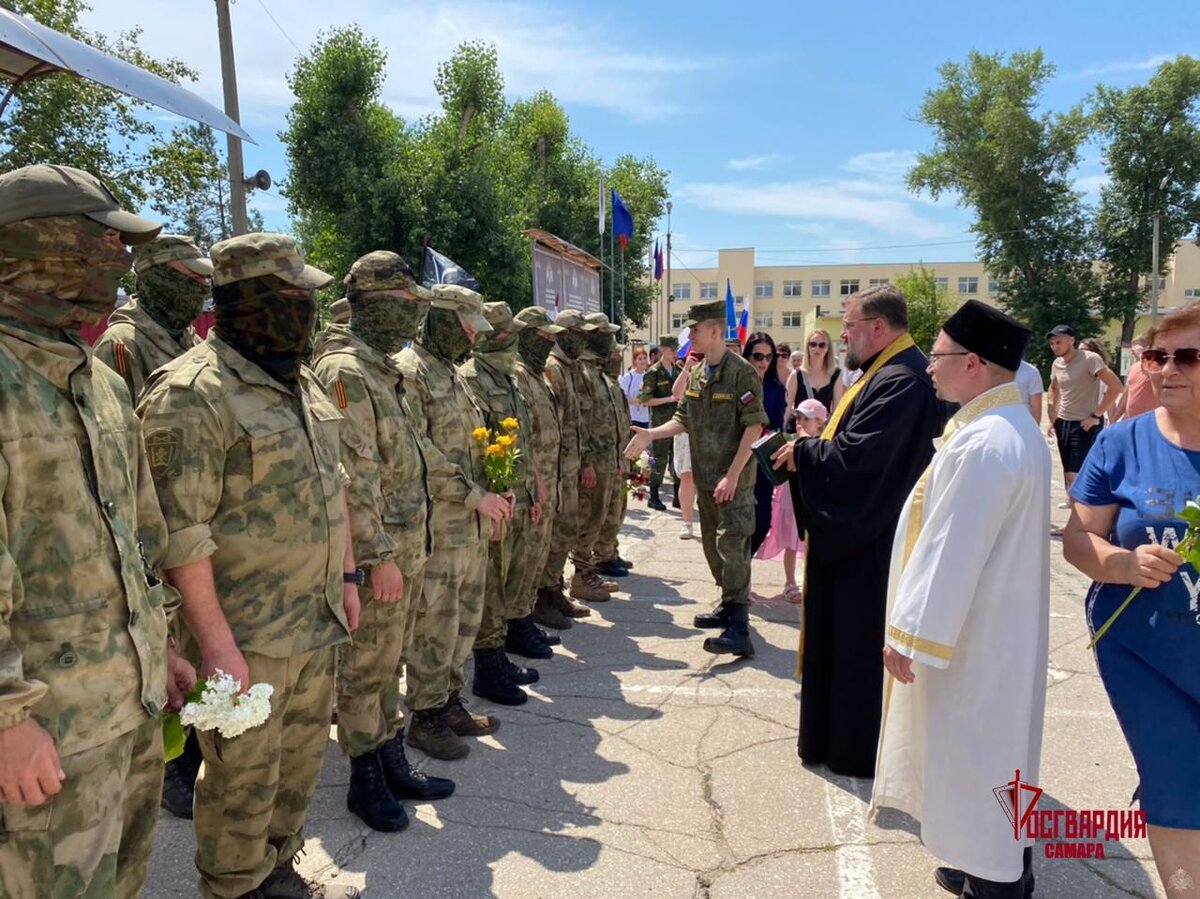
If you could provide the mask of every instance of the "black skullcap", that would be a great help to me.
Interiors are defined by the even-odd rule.
[[[1020,366],[1024,351],[1031,334],[1030,329],[998,309],[977,300],[969,300],[942,325],[945,333],[965,349],[978,355],[989,362],[1011,371],[1016,371]]]

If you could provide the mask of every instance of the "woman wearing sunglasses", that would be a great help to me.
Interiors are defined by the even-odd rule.
[[[1195,610],[1200,574],[1173,549],[1189,530],[1177,512],[1200,495],[1200,305],[1172,311],[1151,332],[1141,359],[1159,403],[1157,410],[1116,424],[1102,431],[1070,490],[1075,507],[1062,539],[1065,559],[1094,580],[1087,597],[1088,622],[1093,632],[1109,619],[1135,586],[1143,589],[1096,644],[1096,664],[1137,766],[1140,782],[1137,794],[1148,824],[1149,841],[1164,887],[1180,869],[1195,871],[1200,848],[1200,732],[1200,617]]]
[[[742,353],[763,379],[763,405],[769,420],[764,432],[782,430],[787,406],[785,389],[779,378],[776,363],[778,351],[772,337],[765,332],[755,332],[748,337]],[[757,552],[770,529],[774,486],[766,475],[759,469],[755,486],[756,523],[751,542],[751,555]]]
[[[788,424],[792,423],[795,416],[795,409],[799,402],[808,398],[818,399],[830,412],[835,408],[846,388],[836,361],[831,338],[827,331],[817,328],[809,334],[806,341],[804,362],[800,370],[792,373],[787,382]]]

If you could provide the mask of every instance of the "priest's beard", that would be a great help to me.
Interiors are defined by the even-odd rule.
[[[534,372],[540,374],[544,372],[547,359],[556,342],[540,336],[534,328],[528,328],[518,334],[518,353],[529,369]]]
[[[309,342],[316,319],[317,305],[314,291],[310,291],[304,299],[281,294],[284,289],[295,290],[276,276],[270,275],[214,287],[215,332],[226,342],[281,383],[292,385],[298,380],[300,367],[309,352]]]
[[[427,303],[379,293],[354,294],[350,299],[351,313],[350,330],[371,347],[389,355],[398,352],[406,342],[416,337],[419,327],[429,308]]]
[[[184,332],[200,313],[210,292],[209,283],[195,281],[166,265],[155,265],[137,274],[137,291],[139,304],[147,314],[177,340],[181,339]]]
[[[424,347],[435,356],[450,364],[455,363],[471,349],[472,340],[463,329],[455,310],[432,307],[429,312],[425,322],[422,342]]]
[[[557,343],[569,360],[577,360],[585,348],[585,340],[583,334],[571,330],[567,330],[559,334],[557,338]]]
[[[866,352],[867,348],[863,347],[856,347],[854,341],[848,340],[846,344],[845,363],[847,368],[852,371],[860,369],[868,357],[869,359],[871,354]]]

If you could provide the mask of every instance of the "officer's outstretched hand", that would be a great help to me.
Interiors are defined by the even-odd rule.
[[[27,719],[0,731],[0,804],[37,806],[61,791],[61,783],[66,779],[53,738],[34,719]]]
[[[633,435],[626,447],[624,451],[625,457],[629,459],[635,459],[641,455],[650,445],[652,441],[648,433],[648,429],[637,427],[635,426],[631,428]]]

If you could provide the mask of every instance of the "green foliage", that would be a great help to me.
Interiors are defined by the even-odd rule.
[[[90,81],[65,75],[51,75],[21,85],[6,112],[0,134],[0,171],[41,163],[64,164],[87,170],[103,178],[122,202],[136,209],[146,202],[157,178],[163,177],[164,157],[180,161],[168,147],[173,143],[153,121],[140,115],[150,106]],[[144,53],[138,45],[140,30],[136,29],[111,37],[86,31],[79,24],[80,14],[91,8],[82,0],[0,0],[0,5],[175,82],[195,80],[196,73],[177,59],[157,60]],[[187,191],[204,178],[201,172],[184,167],[176,173]]]
[[[597,233],[597,189],[603,166],[583,141],[571,133],[569,119],[559,103],[545,90],[508,104],[495,48],[480,42],[464,43],[438,68],[435,84],[442,105],[440,111],[415,123],[404,122],[379,99],[387,60],[378,43],[354,26],[321,35],[311,53],[299,60],[288,78],[296,99],[281,137],[289,154],[290,174],[285,192],[299,235],[313,263],[333,273],[345,272],[356,257],[379,248],[392,249],[418,267],[424,239],[474,273],[488,297],[507,300],[516,310],[531,302],[530,246],[523,229],[541,227],[608,261]],[[624,290],[628,317],[644,322],[652,291],[645,286],[647,248],[651,228],[664,211],[667,175],[651,160],[624,155],[604,174],[634,212],[637,230],[626,252]]]
[[[897,276],[893,280],[894,285],[905,294],[908,307],[909,331],[914,341],[923,352],[930,352],[943,323],[950,317],[960,304],[951,300],[946,289],[938,285],[935,272],[921,264],[917,269],[910,268],[907,274]]]

